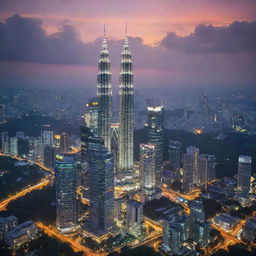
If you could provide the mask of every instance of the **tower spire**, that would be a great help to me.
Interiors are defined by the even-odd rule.
[[[127,26],[127,22],[125,22],[125,37],[127,37],[128,33]]]
[[[106,24],[104,22],[104,38],[106,35]]]

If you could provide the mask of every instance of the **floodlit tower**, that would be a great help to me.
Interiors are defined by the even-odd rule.
[[[104,38],[102,44],[98,66],[97,85],[98,107],[98,135],[103,138],[105,147],[111,152],[111,122],[112,94],[111,77],[110,66],[109,53],[107,47],[107,42],[105,36],[105,23],[104,25]]]
[[[133,80],[132,61],[130,48],[128,43],[127,32],[126,28],[126,34],[121,59],[120,83],[119,86],[119,117],[120,121],[119,134],[119,140],[118,145],[119,143],[118,162],[118,167],[119,171],[128,171],[133,169],[133,154],[134,134],[133,113],[134,103]]]

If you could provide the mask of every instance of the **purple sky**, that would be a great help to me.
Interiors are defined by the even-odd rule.
[[[86,1],[80,0],[69,1],[65,0],[22,0],[1,0],[0,8],[0,84],[7,86],[27,86],[31,87],[58,86],[81,87],[96,88],[96,77],[98,57],[102,38],[103,23],[107,23],[107,32],[113,75],[113,87],[118,87],[118,78],[119,66],[125,22],[128,23],[129,40],[132,49],[135,72],[135,88],[150,87],[164,88],[189,87],[256,87],[256,0],[150,0],[132,0],[128,1],[120,0],[90,0]]]

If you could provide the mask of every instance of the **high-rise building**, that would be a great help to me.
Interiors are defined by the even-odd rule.
[[[114,180],[113,161],[113,157],[112,153],[107,150],[101,137],[90,137],[88,144],[88,149],[89,177],[89,184],[88,182],[89,189],[90,211],[90,223],[88,223],[88,227],[95,235],[100,236],[104,234],[112,231],[114,224]]]
[[[60,153],[63,154],[67,154],[69,151],[69,135],[66,133],[62,133],[60,137]]]
[[[9,139],[8,132],[2,132],[1,135],[1,145],[2,145],[1,147],[2,151],[4,154],[8,154],[9,152]]]
[[[134,122],[133,118],[134,104],[133,79],[133,72],[131,54],[127,36],[126,36],[124,41],[124,45],[122,53],[121,62],[120,80],[119,89],[119,120],[120,124],[119,128],[118,157],[118,171],[128,171],[133,170],[133,150],[134,144]]]
[[[169,155],[169,160],[171,167],[174,172],[174,179],[176,179],[176,180],[180,178],[181,159],[181,142],[170,140],[169,143],[169,147],[168,151]]]
[[[53,131],[41,131],[41,140],[44,145],[53,145],[54,143],[54,136]]]
[[[183,159],[183,189],[187,194],[187,192],[191,192],[194,186],[194,185],[198,185],[200,184],[199,175],[199,149],[193,146],[190,146],[186,148],[186,154],[184,154]]]
[[[142,203],[139,202],[134,200],[129,200],[127,203],[127,214],[126,225],[129,231],[136,236],[138,236],[141,232],[141,230],[143,222],[143,207]]]
[[[41,138],[33,138],[32,146],[33,158],[34,160],[38,160],[43,161],[44,155],[43,157],[44,153],[44,146],[42,142],[41,143]]]
[[[77,211],[76,190],[77,172],[73,156],[57,155],[56,158],[55,168],[56,170],[56,196],[57,206],[56,204],[57,212],[57,216],[56,225],[58,229],[64,233],[73,232],[77,227]]]
[[[18,139],[15,137],[11,137],[10,140],[10,154],[13,155],[18,155]]]
[[[249,193],[250,189],[251,170],[251,164],[252,160],[251,156],[239,156],[238,163],[238,182],[237,186],[238,190],[242,192],[243,193]]]
[[[111,132],[112,100],[112,96],[111,75],[110,66],[109,53],[107,47],[107,42],[105,38],[103,40],[98,66],[97,86],[98,106],[98,136],[103,137],[105,147],[111,152]]]
[[[28,155],[29,151],[29,140],[25,138],[26,139],[19,138],[18,141],[18,155],[21,156]]]
[[[176,224],[180,227],[181,231],[181,240],[182,242],[186,241],[189,237],[189,217],[186,215],[182,215],[178,217]]]
[[[147,108],[148,112],[148,118],[147,131],[148,143],[153,144],[155,145],[156,155],[156,169],[155,173],[156,181],[156,187],[161,189],[162,169],[163,156],[164,136],[164,107],[162,106],[158,106],[156,107],[149,107]]]
[[[197,222],[197,232],[196,230],[197,239],[196,241],[203,247],[205,247],[209,244],[210,240],[210,232],[211,226],[210,228],[210,223],[206,221],[202,222]]]
[[[201,154],[199,157],[199,166],[198,164],[199,172],[199,184],[201,185],[205,185],[208,184],[206,183],[215,179],[215,173],[216,159],[214,155]]]
[[[155,190],[155,157],[156,153],[155,149],[155,145],[151,144],[140,144],[140,169],[141,185],[141,189],[144,194],[149,195],[153,194]]]
[[[44,146],[44,152],[43,159],[44,165],[48,168],[54,168],[55,160],[55,148],[49,145],[45,145],[47,146]]]
[[[91,131],[96,137],[98,134],[98,115],[99,105],[98,98],[97,97],[89,99],[88,103],[85,105],[86,109],[84,117],[86,126],[91,129]]]
[[[189,236],[190,238],[195,240],[196,242],[198,239],[198,223],[202,223],[205,222],[205,214],[204,207],[202,201],[196,200],[192,200],[194,201],[191,201],[189,206],[190,206],[189,225]]]
[[[164,250],[165,251],[169,253],[170,252],[176,255],[177,254],[179,254],[181,248],[182,242],[181,237],[182,239],[182,229],[171,220],[168,219],[164,220],[163,229],[163,240],[162,247]]]
[[[81,143],[81,169],[79,173],[79,185],[81,185],[85,188],[88,188],[89,176],[89,153],[88,149],[89,141],[90,136],[93,136],[93,134],[91,131],[91,129],[85,126],[81,125],[80,127]]]

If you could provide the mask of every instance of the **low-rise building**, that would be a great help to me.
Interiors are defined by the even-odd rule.
[[[222,214],[221,214],[215,217],[214,220],[215,224],[216,224],[228,231],[235,227],[239,223],[240,219],[237,217],[232,216],[229,214],[224,213]]]
[[[251,218],[249,219],[248,219],[242,230],[242,232],[241,236],[244,241],[252,243],[256,238],[256,218]]]
[[[5,236],[5,241],[12,249],[18,248],[22,245],[36,238],[37,236],[37,228],[33,221],[27,221],[23,223],[18,225],[12,229],[7,232]]]
[[[5,217],[0,217],[0,241],[3,240],[7,232],[13,228],[17,225],[18,221],[17,217],[16,217],[12,215],[10,216],[3,218]]]

